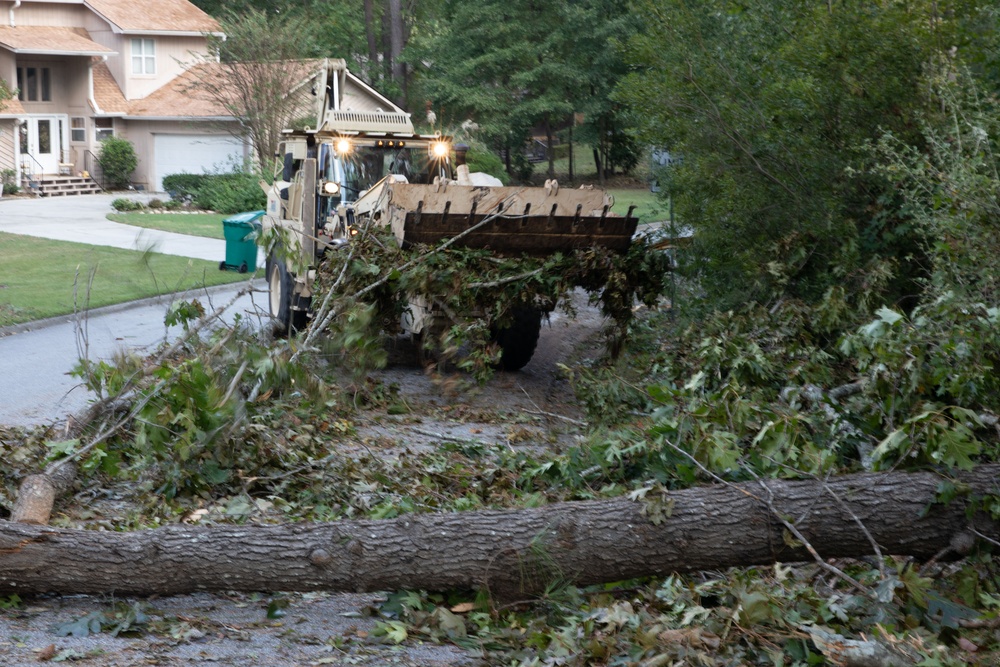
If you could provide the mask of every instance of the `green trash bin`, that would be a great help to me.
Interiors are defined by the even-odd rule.
[[[226,243],[226,259],[220,263],[219,270],[234,270],[244,273],[255,271],[258,252],[257,239],[260,234],[262,227],[260,219],[264,214],[263,210],[237,214],[223,220],[224,236]]]

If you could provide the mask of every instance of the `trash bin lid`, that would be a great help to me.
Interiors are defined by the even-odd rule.
[[[245,212],[239,213],[223,220],[223,223],[252,223],[264,215],[265,211],[263,210],[256,210],[258,211]]]

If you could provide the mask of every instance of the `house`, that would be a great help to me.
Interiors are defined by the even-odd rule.
[[[218,22],[186,0],[0,0],[0,77],[18,91],[16,99],[0,104],[0,171],[14,169],[19,179],[94,171],[101,140],[111,135],[124,137],[134,144],[140,161],[132,179],[136,186],[160,191],[164,175],[182,171],[197,173],[234,159],[242,161],[249,152],[245,142],[233,137],[226,127],[236,120],[201,102],[194,101],[174,84],[199,62],[210,60],[207,34],[220,35]]]
[[[186,0],[0,0],[0,78],[18,91],[16,98],[0,105],[0,172],[13,169],[17,179],[52,184],[85,172],[94,173],[101,140],[112,135],[132,141],[139,160],[131,181],[138,188],[162,192],[162,178],[173,173],[202,173],[253,158],[249,143],[239,138],[238,121],[196,85],[224,75],[224,68],[209,52],[208,35],[221,36],[219,23]],[[343,104],[346,111],[403,113],[393,103],[350,73],[344,72]],[[323,61],[303,61],[294,70],[305,87]]]

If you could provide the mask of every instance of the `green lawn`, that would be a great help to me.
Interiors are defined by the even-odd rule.
[[[609,188],[608,192],[613,195],[615,202],[612,210],[622,215],[626,214],[630,205],[637,205],[633,214],[638,217],[641,223],[647,223],[667,220],[669,216],[669,210],[667,202],[659,200],[657,194],[652,192],[648,189],[635,189]]]
[[[224,238],[222,220],[231,216],[224,214],[162,214],[116,213],[107,216],[110,220],[134,226],[219,239]],[[608,192],[614,196],[615,204],[612,210],[623,215],[628,212],[628,207],[633,204],[637,206],[634,213],[642,223],[668,220],[668,208],[666,203],[657,199],[656,193],[652,193],[648,188],[608,188]]]
[[[222,220],[231,216],[226,214],[202,214],[166,213],[162,214],[146,213],[114,213],[107,216],[109,220],[134,226],[197,236],[220,239],[224,239]]]
[[[221,272],[215,262],[44,239],[4,233],[0,234],[0,327],[74,312],[74,286],[76,282],[78,307],[98,307],[198,287],[247,280],[248,276],[229,271]],[[92,271],[94,277],[88,300],[87,289]]]

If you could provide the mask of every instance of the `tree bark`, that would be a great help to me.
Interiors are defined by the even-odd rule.
[[[546,139],[547,143],[546,150],[546,156],[548,164],[548,178],[555,178],[555,174],[554,163],[555,159],[554,150],[554,139],[550,115],[546,115],[545,120]]]
[[[574,163],[573,132],[575,124],[575,114],[571,114],[571,118],[569,128],[568,155],[568,179],[571,183],[575,181],[574,170]]]
[[[397,95],[395,101],[397,105],[404,106],[406,95],[406,66],[401,60],[401,56],[404,46],[404,20],[402,10],[401,0],[387,0],[387,9],[389,24],[389,62],[391,79],[399,86],[401,93]]]
[[[19,488],[17,498],[11,514],[10,521],[38,525],[47,525],[55,499],[72,485],[76,472],[76,466],[70,462],[61,466],[51,475],[46,473],[31,475],[24,478]]]
[[[377,70],[379,55],[376,37],[374,13],[374,0],[364,0],[363,11],[364,9],[366,38],[367,42],[369,63],[368,64],[370,71],[369,75],[372,81],[378,80],[375,74]]]
[[[970,550],[975,538],[965,511],[976,496],[998,492],[1000,465],[989,465],[958,476],[967,493],[946,504],[934,503],[941,477],[930,473],[888,473],[845,476],[831,481],[771,481],[673,491],[656,505],[622,499],[563,503],[523,510],[408,515],[392,520],[368,520],[315,524],[223,526],[175,526],[127,533],[64,529],[0,522],[0,594],[57,592],[66,593],[165,594],[212,590],[322,590],[362,591],[408,589],[485,588],[501,600],[530,595],[557,581],[584,585],[668,573],[809,560],[806,548],[789,546],[784,526],[774,512],[791,521],[823,558],[857,557],[874,553],[873,539],[884,553],[931,559],[950,546],[958,553]],[[974,530],[992,540],[1000,537],[997,524],[977,514]]]

